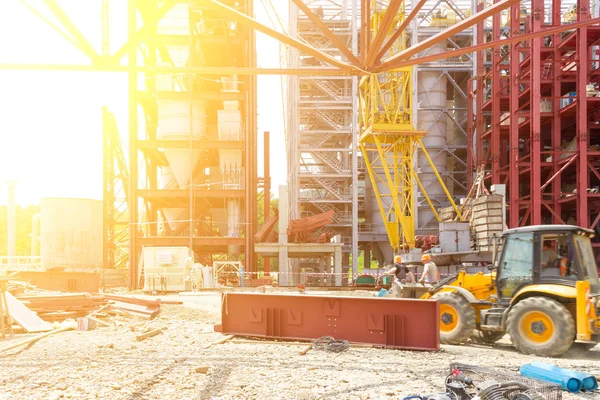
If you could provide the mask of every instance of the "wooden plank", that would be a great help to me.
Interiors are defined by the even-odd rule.
[[[48,336],[58,333],[63,332],[75,329],[72,327],[66,327],[55,330],[39,335],[17,343],[7,345],[7,346],[0,348],[0,353],[25,345],[33,343]]]
[[[43,320],[37,315],[11,294],[7,292],[6,297],[8,305],[8,313],[17,323],[29,332],[46,332],[52,330],[52,326]]]
[[[299,355],[305,355],[309,352],[308,351],[312,349],[312,344],[306,347],[306,348],[299,352]]]
[[[216,345],[224,343],[234,338],[236,336],[234,335],[228,335],[226,337],[211,343],[202,347],[205,349],[212,347],[214,345]]]
[[[144,333],[136,336],[136,341],[141,341],[155,336],[162,333],[162,331],[166,328],[157,328],[159,329],[154,329]]]

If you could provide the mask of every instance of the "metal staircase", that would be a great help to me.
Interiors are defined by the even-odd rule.
[[[344,94],[344,90],[335,84],[331,80],[317,79],[319,80],[314,80],[315,84],[324,92],[334,99],[339,100],[345,97]]]
[[[313,111],[320,117],[320,118],[334,129],[337,130],[343,130],[345,127],[344,123],[345,123],[344,119],[339,117],[336,113],[330,110],[323,110],[317,109]]]
[[[319,177],[315,177],[315,180],[329,192],[334,195],[337,199],[342,200],[346,200],[345,195],[346,191],[345,188],[333,179],[329,178]]]

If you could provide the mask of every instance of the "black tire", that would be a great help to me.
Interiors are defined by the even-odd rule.
[[[488,344],[492,344],[503,338],[505,336],[505,332],[475,330],[471,339],[476,342]]]
[[[460,344],[466,342],[471,336],[476,325],[476,318],[474,309],[471,305],[462,295],[452,292],[445,292],[436,294],[432,298],[440,301],[440,342],[444,344]],[[449,313],[445,309],[450,311]]]
[[[560,302],[544,297],[531,297],[521,301],[510,310],[507,319],[507,330],[513,344],[520,352],[537,356],[554,357],[565,353],[573,344],[575,337],[575,323],[571,314]],[[537,316],[541,318],[536,320]]]

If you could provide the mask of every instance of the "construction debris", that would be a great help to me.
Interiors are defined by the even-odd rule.
[[[34,337],[29,338],[23,341],[20,341],[17,343],[10,344],[4,347],[0,348],[0,353],[20,347],[34,343],[46,337],[54,334],[76,329],[77,325],[71,321],[66,321],[66,324],[62,327],[58,329],[53,330]]]
[[[40,332],[52,331],[52,326],[46,322],[30,309],[22,302],[14,297],[11,293],[4,293],[7,303],[7,308],[9,316],[29,333]]]
[[[155,336],[162,333],[162,331],[166,328],[159,328],[157,329],[152,329],[146,332],[136,336],[136,341],[138,341],[138,342]]]
[[[101,295],[92,295],[88,293],[71,293],[49,292],[40,292],[42,293],[26,294],[20,295],[18,298],[27,308],[36,313],[41,319],[49,322],[62,321],[68,318],[76,319],[85,316],[103,306],[107,303],[106,299]]]

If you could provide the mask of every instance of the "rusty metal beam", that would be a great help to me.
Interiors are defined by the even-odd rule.
[[[370,40],[370,13],[371,1],[361,1],[361,18],[360,35],[361,33],[360,42],[360,55],[359,57],[363,62],[366,57],[368,51]]]
[[[139,44],[141,40],[151,29],[155,28],[157,24],[173,7],[177,2],[177,0],[169,0],[159,8],[150,20],[145,21],[144,25],[132,35],[124,45],[115,52],[111,57],[117,63],[128,53],[132,46],[135,47]]]
[[[540,31],[532,32],[525,34],[514,35],[508,38],[499,40],[491,41],[471,46],[445,52],[416,58],[399,62],[388,68],[399,68],[406,67],[458,56],[475,52],[481,50],[528,40],[538,37],[556,34],[582,27],[596,24],[600,24],[600,18],[595,18],[587,20],[545,29]],[[383,64],[375,69],[379,72]]]
[[[299,41],[285,34],[279,32],[232,8],[227,6],[216,0],[203,0],[201,3],[202,7],[195,6],[195,8],[200,10],[204,7],[208,7],[220,12],[223,17],[230,18],[244,24],[253,29],[261,32],[282,42],[283,43],[296,48],[328,64],[339,67],[347,73],[352,70],[361,71],[361,69],[350,64],[340,61],[329,55],[322,52],[314,47]]]
[[[340,76],[361,75],[361,71],[349,71],[334,67],[328,68],[258,68],[236,67],[192,67],[188,66],[184,67],[160,66],[139,66],[131,68],[125,65],[122,66],[113,64],[107,65],[49,64],[21,63],[0,63],[0,70],[36,70],[59,71],[122,72],[128,72],[131,70],[141,73],[183,74],[184,73],[219,76],[234,75],[287,75],[310,76]]]
[[[326,336],[357,343],[365,343],[381,346],[415,350],[439,351],[439,301],[408,299],[338,297],[300,295],[284,295],[249,293],[222,293],[222,318],[221,331],[225,334],[229,334],[282,339],[303,339],[308,340]]]
[[[351,64],[360,67],[360,62],[358,59],[344,43],[336,36],[331,31],[321,20],[317,15],[313,13],[307,5],[300,0],[292,0],[292,2],[298,6],[303,12],[317,27],[332,43],[340,52],[345,55]]]
[[[90,43],[55,0],[44,0],[44,3],[61,23],[72,37],[79,45],[82,51],[93,60],[98,60],[99,55]]]
[[[420,0],[411,11],[407,17],[402,21],[398,28],[392,36],[384,45],[379,52],[373,61],[369,66],[373,65],[378,64],[385,54],[401,35],[405,30],[410,22],[415,18],[417,14],[423,6],[428,0]]]
[[[408,48],[384,60],[382,64],[379,66],[378,71],[393,69],[397,67],[397,63],[406,60],[416,54],[434,45],[455,35],[485,19],[507,8],[514,3],[517,3],[521,0],[504,0],[460,22],[437,34],[432,36],[416,45]]]
[[[56,31],[58,33],[65,39],[73,45],[80,51],[85,52],[83,49],[75,40],[42,14],[38,9],[28,3],[24,0],[19,1],[25,6],[35,15]]]
[[[404,0],[391,0],[387,8],[382,21],[375,35],[375,37],[371,43],[365,60],[365,65],[368,67],[372,65],[375,61],[374,57],[382,45],[389,31],[392,27],[397,13]]]

